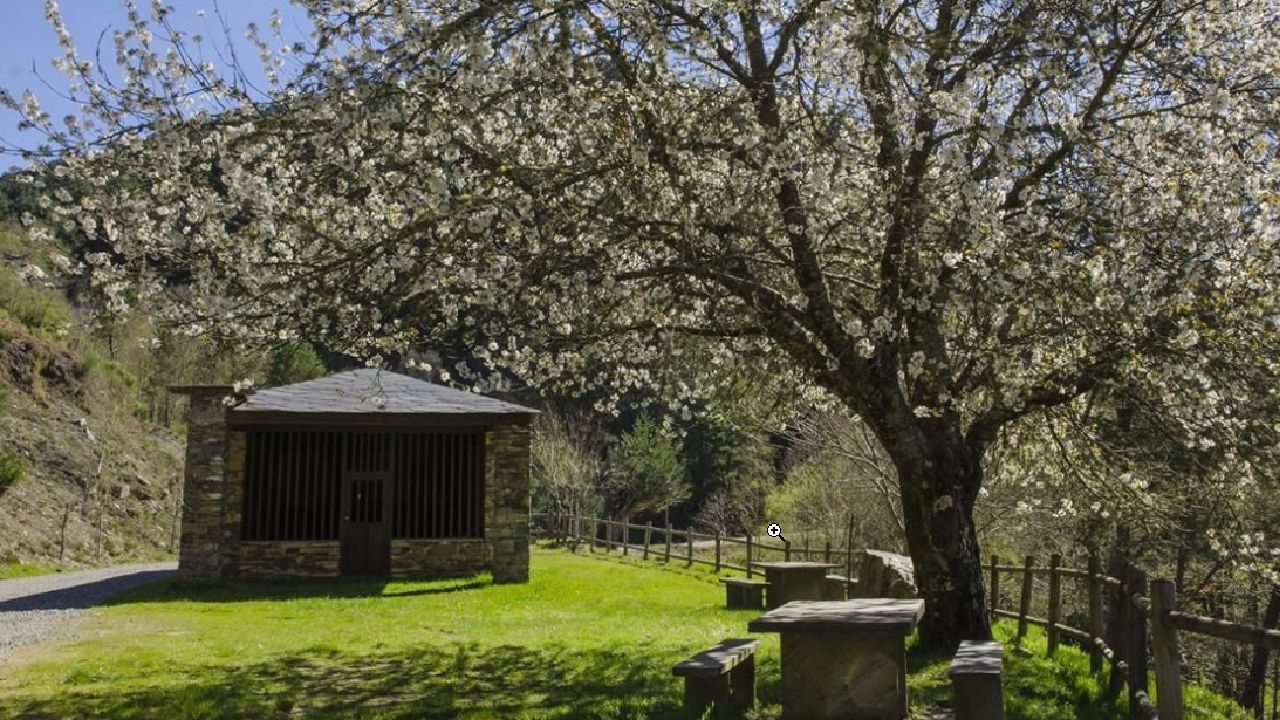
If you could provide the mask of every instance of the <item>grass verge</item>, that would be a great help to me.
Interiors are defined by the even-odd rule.
[[[5,563],[0,563],[0,580],[13,578],[26,577],[50,574],[61,571],[53,566],[38,564],[14,562],[7,562]]]

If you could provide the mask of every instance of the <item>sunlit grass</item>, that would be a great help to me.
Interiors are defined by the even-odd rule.
[[[165,581],[136,589],[96,613],[79,628],[78,638],[50,646],[22,649],[0,668],[0,717],[97,718],[680,718],[680,680],[670,675],[671,664],[728,637],[746,637],[746,623],[760,612],[724,610],[724,591],[713,573],[673,558],[671,562],[536,549],[528,585],[491,585],[487,576],[445,581],[239,584],[191,590]],[[1091,676],[1085,653],[1064,645],[1054,659],[1046,659],[1044,634],[1033,627],[1025,655],[1012,649],[1013,623],[999,623],[996,636],[1006,643],[1004,687],[1009,720],[1100,720],[1124,717],[1119,705],[1105,702],[1102,678]],[[910,653],[909,697],[915,719],[929,717],[926,710],[950,707],[949,657]],[[780,675],[777,634],[763,634],[757,662],[758,709],[752,715],[761,720],[780,716]],[[1228,701],[1189,686],[1189,718],[1243,719],[1245,714]]]
[[[1010,720],[1118,720],[1127,717],[1125,697],[1108,702],[1105,695],[1107,670],[1097,676],[1090,672],[1088,655],[1077,647],[1062,644],[1053,658],[1047,657],[1047,639],[1042,629],[1032,625],[1021,645],[1025,651],[1016,649],[1016,622],[1006,620],[996,623],[994,635],[1005,645],[1003,683],[1006,717]],[[913,705],[916,710],[929,705],[950,707],[949,657],[936,658],[913,658],[908,683]],[[1232,701],[1193,685],[1183,684],[1187,717],[1220,720],[1246,720],[1248,714]],[[1153,675],[1150,684],[1153,694],[1155,684]]]
[[[711,573],[596,559],[536,549],[529,584],[492,586],[486,576],[452,581],[281,585],[240,585],[192,590],[163,582],[134,590],[81,626],[78,639],[45,648],[25,648],[0,671],[0,716],[145,718],[272,717],[484,718],[533,717],[679,717],[680,684],[670,673],[671,664],[725,638],[745,635],[745,625],[757,612],[724,610],[724,592]],[[777,636],[764,636],[761,669],[776,677]]]

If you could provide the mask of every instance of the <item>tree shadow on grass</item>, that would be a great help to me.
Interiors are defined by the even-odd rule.
[[[20,718],[109,718],[121,720],[207,718],[378,718],[384,720],[407,718],[637,718],[686,718],[679,706],[679,685],[661,658],[608,650],[574,651],[563,648],[487,647],[472,644],[421,648],[389,654],[353,655],[319,647],[265,662],[232,667],[192,668],[193,681],[180,685],[138,687],[137,681],[117,684],[101,681],[91,672],[74,672],[67,677],[65,690],[52,697],[0,699],[0,716]]]
[[[181,601],[188,602],[225,603],[247,601],[274,601],[313,598],[407,597],[435,595],[481,589],[493,585],[487,577],[472,576],[441,581],[428,587],[416,587],[388,590],[393,583],[385,579],[369,579],[265,581],[237,581],[212,584],[193,584],[175,580],[155,582],[131,589],[114,596],[104,603],[108,605]]]
[[[951,652],[931,650],[927,651],[914,646],[907,654],[907,666],[909,690],[909,701],[913,707],[947,709],[951,707],[951,686],[948,671],[953,656]]]

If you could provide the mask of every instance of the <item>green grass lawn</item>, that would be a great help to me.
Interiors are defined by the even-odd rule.
[[[59,718],[680,718],[680,680],[669,675],[671,664],[726,637],[745,637],[745,625],[758,611],[725,611],[723,589],[710,572],[636,560],[535,549],[529,584],[493,586],[485,576],[454,581],[299,584],[238,584],[194,590],[163,582],[139,588],[90,616],[79,628],[79,638],[19,651],[0,667],[0,717]],[[1065,649],[1055,661],[1044,660],[1039,634],[1029,640],[1038,655],[1026,658],[1008,653],[1006,685],[1011,720],[1109,718],[1079,651]],[[913,708],[948,704],[947,658],[913,656],[910,686]],[[761,719],[779,715],[778,635],[764,634],[757,667]]]
[[[25,577],[42,575],[54,573],[59,571],[56,567],[39,564],[12,562],[0,563],[0,580],[21,577]]]
[[[680,682],[670,675],[670,664],[727,637],[744,636],[746,622],[759,613],[723,609],[723,589],[708,572],[659,569],[547,550],[534,550],[530,583],[492,586],[486,576],[455,581],[338,583],[302,585],[248,584],[192,590],[162,582],[136,589],[82,624],[79,639],[18,651],[0,671],[0,717],[67,718],[268,718],[273,717],[382,718],[678,717]],[[765,635],[762,670],[777,678],[777,637]]]
[[[1062,645],[1053,659],[1046,657],[1047,641],[1041,628],[1030,626],[1022,645],[1028,653],[1016,650],[1016,621],[1001,620],[995,625],[994,634],[1005,646],[1002,680],[1004,691],[1006,715],[1010,720],[1117,720],[1127,717],[1125,700],[1121,697],[1111,704],[1104,698],[1105,675],[1095,676],[1090,673],[1088,655],[1074,646]],[[951,657],[925,657],[910,654],[908,684],[913,706],[935,705],[949,706],[950,688],[948,674]],[[1233,702],[1195,686],[1184,684],[1184,701],[1187,718],[1207,720],[1248,720],[1249,714]],[[1154,698],[1154,675],[1149,684]]]

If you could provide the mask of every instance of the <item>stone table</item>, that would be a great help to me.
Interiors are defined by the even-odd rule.
[[[792,601],[801,600],[822,600],[826,598],[826,574],[828,570],[843,566],[839,564],[828,563],[791,561],[753,563],[753,565],[764,570],[769,587],[766,600],[766,609],[772,610]]]
[[[923,599],[860,599],[845,601],[792,601],[748,623],[750,632],[780,632],[784,718],[811,720],[902,720],[907,714],[905,638],[914,628],[924,613]]]

